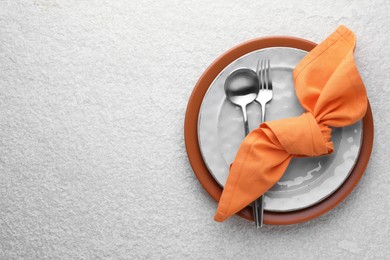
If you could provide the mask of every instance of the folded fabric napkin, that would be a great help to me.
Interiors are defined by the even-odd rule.
[[[254,130],[245,138],[240,147],[233,163],[214,218],[217,221],[222,222],[245,207],[270,189],[283,175],[289,163],[293,157],[302,157],[326,155],[333,152],[333,144],[331,140],[331,127],[341,127],[353,124],[365,115],[367,107],[367,97],[365,87],[354,62],[353,54],[356,40],[353,32],[344,26],[341,26],[324,41],[313,49],[296,67],[293,72],[296,94],[301,104],[306,111],[301,116],[262,123],[259,128]]]

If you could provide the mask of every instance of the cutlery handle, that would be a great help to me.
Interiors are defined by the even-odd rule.
[[[264,216],[264,197],[263,195],[254,201],[258,203],[257,211],[258,219],[259,224],[255,227],[260,228],[263,226],[264,220],[263,222]]]
[[[242,106],[243,117],[244,121],[245,131],[245,136],[249,134],[249,129],[248,120],[246,106]]]
[[[256,211],[257,211],[256,214],[258,217],[258,222],[256,223],[256,227],[260,229],[263,225],[264,221],[263,222],[264,214],[264,195],[261,196],[255,200],[254,205],[257,205],[257,207],[255,207]],[[266,107],[265,109],[266,104],[261,104],[261,108],[262,112],[261,117],[262,118],[261,123],[265,122],[265,113]]]
[[[256,200],[255,200],[252,205],[253,211],[254,221],[257,228],[261,227],[262,223],[262,222],[259,221],[259,208],[260,206],[258,201]],[[249,133],[249,129],[247,113],[246,106],[242,106],[243,117],[245,130],[245,135],[246,137]],[[260,212],[261,214],[261,211]]]
[[[261,123],[265,122],[265,111],[266,107],[265,109],[266,104],[262,104],[261,107],[262,111],[261,118],[262,118]]]
[[[256,228],[260,228],[261,226],[261,222],[262,224],[259,213],[261,214],[261,211],[259,209],[259,199],[256,199],[253,203],[252,205],[253,209],[254,220],[256,227]]]

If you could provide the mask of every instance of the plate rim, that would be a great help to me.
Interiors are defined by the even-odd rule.
[[[244,42],[230,49],[218,57],[203,73],[197,82],[193,90],[188,103],[185,116],[184,127],[184,140],[189,161],[194,172],[203,187],[214,200],[218,201],[222,193],[222,187],[217,183],[208,170],[202,158],[198,141],[198,117],[202,101],[210,85],[223,69],[234,60],[253,51],[271,47],[290,47],[308,51],[312,50],[317,44],[301,38],[288,36],[270,36],[257,38]],[[318,203],[314,205],[300,210],[285,212],[276,212],[264,211],[264,223],[271,225],[289,225],[307,221],[324,214],[335,207],[348,196],[357,184],[363,175],[367,166],[372,150],[374,134],[373,119],[370,104],[368,103],[367,112],[363,119],[363,130],[362,143],[359,155],[355,165],[352,171],[342,185],[331,195]],[[248,206],[236,214],[239,216],[253,221],[253,214],[250,206]]]

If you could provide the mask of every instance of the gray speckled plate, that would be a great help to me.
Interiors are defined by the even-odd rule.
[[[233,161],[238,148],[244,137],[244,128],[241,110],[225,99],[224,86],[225,79],[233,70],[244,67],[255,70],[258,59],[270,58],[271,62],[274,95],[273,99],[267,106],[267,120],[272,120],[296,116],[300,115],[304,111],[296,97],[293,82],[292,71],[299,62],[307,53],[299,49],[280,47],[263,49],[246,54],[229,64],[216,78],[210,86],[203,100],[199,114],[198,127],[198,134],[200,149],[204,160],[210,172],[218,183],[223,187],[227,179],[229,171],[229,166]],[[359,154],[362,137],[362,122],[360,121],[353,125],[342,128],[335,128],[332,133],[332,139],[336,150],[332,155],[310,158],[294,158],[280,181],[270,190],[265,195],[265,209],[269,211],[277,211],[281,212],[292,211],[308,207],[322,200],[332,194],[346,179],[353,168]],[[250,129],[254,129],[259,126],[261,118],[261,111],[259,103],[253,103],[248,106],[248,117]]]

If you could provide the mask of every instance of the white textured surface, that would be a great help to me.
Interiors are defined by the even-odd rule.
[[[390,1],[239,1],[123,1],[78,1],[34,0],[28,1],[0,0],[0,259],[137,259],[141,258],[166,259],[220,259],[241,257],[250,259],[389,259],[390,250],[389,156],[390,66],[389,57]],[[304,224],[285,227],[267,226],[259,232],[247,221],[234,217],[222,224],[212,221],[217,204],[204,191],[192,172],[186,157],[183,135],[184,112],[193,87],[203,70],[222,52],[242,41],[264,35],[293,35],[319,42],[340,24],[348,25],[357,35],[356,60],[366,85],[375,116],[375,141],[373,154],[367,171],[357,188],[339,207],[324,216]]]

